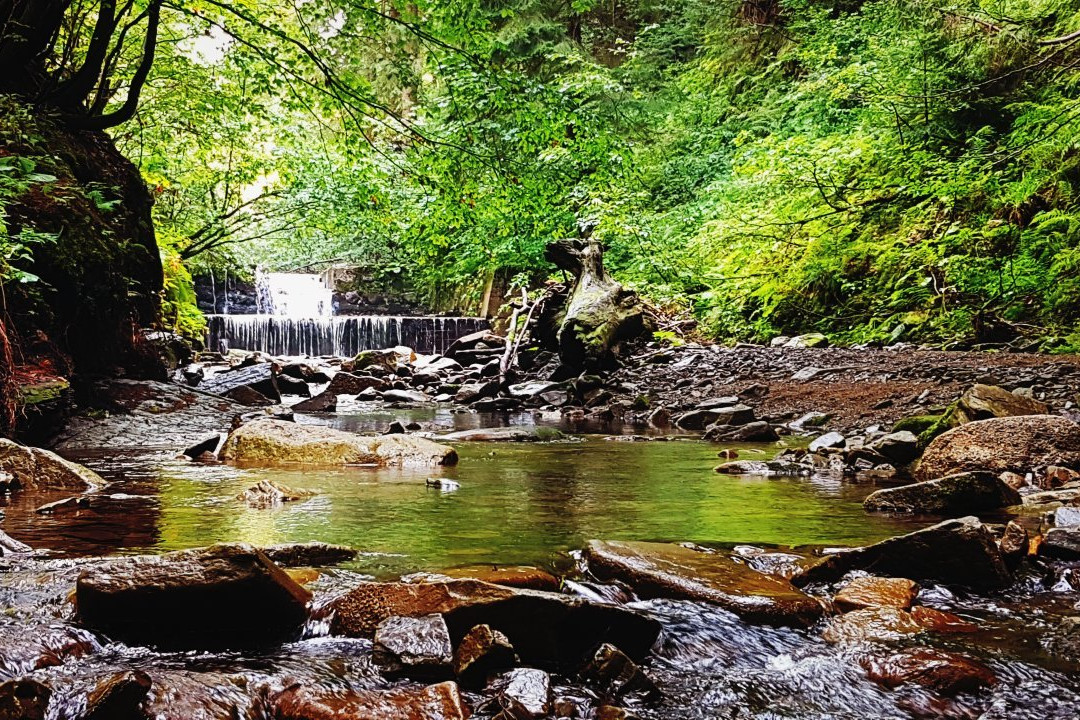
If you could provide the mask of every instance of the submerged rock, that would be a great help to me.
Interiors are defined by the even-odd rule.
[[[125,643],[176,649],[226,649],[270,646],[297,637],[307,618],[311,595],[254,547],[242,544],[229,544],[152,556],[118,559],[82,572],[76,584],[76,602],[79,619],[87,625]]]
[[[442,574],[450,578],[470,578],[497,585],[508,587],[556,592],[560,589],[560,582],[558,578],[542,569],[531,566],[469,566],[454,568],[442,571]]]
[[[438,436],[439,440],[450,442],[548,442],[558,440],[564,437],[563,433],[556,429],[542,426],[511,426],[507,427],[467,430],[452,432]]]
[[[242,426],[230,435],[221,453],[222,459],[249,465],[267,465],[291,463],[314,465],[360,465],[426,467],[455,464],[458,454],[451,448],[416,436],[398,435],[363,436],[326,427],[300,424],[270,419],[260,419]]]
[[[870,679],[890,689],[910,683],[926,687],[942,695],[951,696],[964,692],[973,692],[996,683],[995,675],[990,669],[981,663],[966,656],[930,648],[914,648],[902,650],[885,656],[865,656],[859,660]]]
[[[449,676],[452,662],[452,647],[448,627],[440,614],[433,614],[419,617],[392,616],[381,622],[374,632],[373,661],[387,673],[405,675],[409,677],[441,679]]]
[[[657,622],[630,609],[594,603],[568,595],[503,587],[474,580],[463,579],[442,582],[408,583],[363,583],[331,604],[334,615],[330,630],[336,634],[371,638],[380,622],[393,615],[414,617],[438,613],[444,616],[453,639],[459,639],[475,626],[485,624],[507,636],[523,661],[543,666],[576,666],[585,652],[603,642],[612,642],[635,658],[644,657],[661,630]]]
[[[103,487],[106,483],[99,475],[81,465],[65,460],[55,453],[48,450],[24,446],[5,438],[0,438],[0,470],[11,475],[12,479],[8,484],[12,489],[41,490],[66,489],[71,490],[91,490]]]
[[[630,585],[638,595],[648,598],[658,597],[707,602],[717,605],[749,621],[775,625],[809,626],[822,616],[822,608],[819,602],[798,590],[786,581],[760,573],[726,556],[698,551],[674,544],[631,542],[603,542],[594,540],[589,543],[585,552],[591,573],[602,579],[618,579]]]
[[[309,491],[298,491],[270,480],[261,480],[255,485],[247,489],[236,498],[255,508],[267,508],[277,506],[287,502],[299,501],[310,497],[314,494]]]
[[[479,625],[472,628],[461,640],[454,655],[454,672],[460,682],[467,687],[482,687],[490,674],[516,666],[518,660],[517,654],[508,638],[502,633],[486,625]]]
[[[354,559],[358,553],[355,549],[345,546],[313,541],[313,542],[281,544],[262,548],[262,552],[273,562],[282,567],[298,567],[332,565]]]
[[[348,719],[395,720],[467,720],[469,712],[455,682],[444,682],[424,688],[400,688],[382,691],[336,690],[323,690],[296,685],[286,688],[272,699],[274,720],[344,720]]]
[[[866,547],[841,551],[826,557],[819,563],[796,574],[791,581],[800,587],[813,582],[834,582],[851,570],[863,570],[869,572],[970,587],[974,589],[990,589],[1003,587],[1011,581],[1011,575],[1003,560],[993,535],[975,516],[946,521],[908,534],[892,538]]]
[[[1013,472],[1021,475],[1052,465],[1074,468],[1080,467],[1080,426],[1062,417],[1045,415],[1030,415],[982,420],[965,424],[939,435],[928,446],[918,466],[917,475],[920,479],[931,479],[968,471],[988,471],[999,475],[1004,472]]]
[[[915,607],[910,612],[900,608],[879,606],[854,610],[832,618],[823,632],[823,639],[832,644],[852,644],[868,642],[888,643],[898,641],[906,637],[929,631],[941,633],[968,633],[978,628],[953,614],[924,607]]]
[[[1004,483],[997,475],[987,472],[964,472],[940,478],[876,491],[863,500],[865,509],[871,511],[965,515],[1020,504],[1021,498],[1018,492]]]

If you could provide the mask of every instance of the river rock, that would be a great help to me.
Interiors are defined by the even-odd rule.
[[[28,621],[24,616],[0,621],[0,677],[10,677],[24,675],[46,668],[59,666],[69,661],[95,653],[101,649],[93,634],[87,630],[56,622],[41,623]]]
[[[719,606],[748,621],[774,625],[809,626],[822,616],[822,605],[785,581],[758,572],[723,555],[698,551],[674,544],[612,541],[607,542],[589,541],[585,553],[590,572],[602,579],[617,579],[630,585],[639,596],[647,598],[668,598],[708,602]]]
[[[920,454],[918,438],[912,432],[904,430],[888,434],[874,441],[869,448],[896,465],[906,465],[914,461]]]
[[[315,396],[292,405],[292,410],[296,412],[310,413],[319,412],[336,412],[338,401],[338,394],[327,390],[322,392]]]
[[[520,668],[505,673],[493,684],[492,689],[497,690],[497,699],[506,720],[534,720],[548,716],[551,710],[552,702],[551,680],[549,674],[541,670],[529,668]]]
[[[926,687],[942,695],[953,696],[957,694],[974,692],[997,683],[994,673],[980,662],[959,654],[926,647],[906,649],[884,656],[862,656],[860,663],[871,680],[891,689],[910,683]]]
[[[1053,522],[1056,527],[1069,527],[1080,526],[1080,506],[1064,506],[1055,509],[1053,515]]]
[[[373,659],[386,673],[411,677],[440,679],[449,676],[453,659],[451,640],[447,626],[442,616],[437,613],[420,617],[408,617],[392,616],[382,621],[374,632]]]
[[[638,665],[615,646],[605,643],[598,648],[581,672],[581,677],[606,698],[611,699],[618,699],[626,695],[636,693],[653,694],[657,692],[657,687]]]
[[[998,542],[999,549],[1006,564],[1010,569],[1015,569],[1022,559],[1028,554],[1029,546],[1029,539],[1027,529],[1015,521],[1009,521],[1006,526],[1001,538]]]
[[[684,414],[677,419],[675,425],[681,429],[699,431],[711,425],[731,426],[744,425],[755,421],[754,410],[746,405],[738,404],[733,406],[694,410]]]
[[[82,720],[150,720],[144,705],[153,683],[151,677],[141,670],[131,670],[115,674],[103,682],[88,696],[86,713],[81,716]]]
[[[306,567],[332,565],[354,559],[358,554],[355,549],[345,546],[313,541],[305,543],[294,543],[282,544],[261,548],[262,552],[273,562],[283,567]]]
[[[846,446],[846,439],[840,432],[829,432],[818,437],[811,442],[808,448],[810,452],[814,453],[829,449],[842,448]]]
[[[954,415],[955,420],[960,423],[965,423],[993,418],[1033,415],[1046,415],[1049,409],[1046,404],[992,385],[976,384],[962,394],[957,402]]]
[[[1063,560],[1080,560],[1080,527],[1061,527],[1059,528],[1052,528],[1047,531],[1038,547],[1038,555]]]
[[[502,633],[484,624],[474,627],[462,638],[454,654],[454,672],[460,682],[467,687],[478,688],[484,685],[489,675],[515,666],[518,661],[517,654],[508,638]]]
[[[558,429],[542,426],[510,426],[506,427],[463,430],[439,435],[437,439],[448,442],[549,442],[561,439],[565,436]]]
[[[427,404],[433,402],[431,397],[424,393],[415,390],[391,389],[383,392],[382,399],[386,402],[390,403],[413,404]]]
[[[988,472],[963,472],[941,478],[875,491],[864,500],[864,506],[867,511],[878,511],[948,515],[962,515],[981,512],[1021,504],[1021,498],[1018,492],[1006,484],[995,474]]]
[[[486,565],[482,566],[466,566],[444,570],[441,574],[449,578],[470,578],[493,584],[507,587],[557,592],[561,584],[558,578],[542,569],[531,566],[507,566]]]
[[[863,570],[868,572],[969,587],[977,590],[999,588],[1010,583],[1011,575],[1002,558],[994,537],[975,516],[945,521],[918,531],[888,539],[870,546],[837,552],[827,556],[820,562],[796,574],[791,581],[798,587],[814,582],[834,582],[851,570]]]
[[[854,644],[868,642],[888,643],[898,641],[905,637],[929,631],[946,634],[969,633],[978,630],[976,626],[950,613],[921,606],[914,606],[910,612],[896,607],[877,606],[855,610],[831,618],[822,635],[827,642],[835,644]]]
[[[199,391],[220,396],[228,396],[242,387],[255,392],[275,402],[280,402],[281,398],[272,364],[264,362],[217,373],[203,380],[198,386]]]
[[[425,467],[455,464],[458,456],[452,448],[412,435],[363,436],[322,426],[306,425],[271,419],[260,419],[244,425],[231,433],[221,453],[222,459],[246,465],[261,466],[288,463],[329,466],[338,465],[359,465]]]
[[[829,341],[827,337],[820,333],[810,333],[796,336],[789,339],[783,346],[787,348],[823,348],[829,346]]]
[[[398,688],[380,691],[368,690],[323,690],[296,685],[287,688],[272,698],[273,720],[466,720],[470,714],[455,682],[444,682],[424,688]]]
[[[926,449],[917,469],[917,478],[927,480],[967,471],[984,470],[998,475],[1007,471],[1022,475],[1050,465],[1056,465],[1073,468],[1080,467],[1080,426],[1062,417],[1046,415],[1029,415],[981,420],[965,424],[937,436]]]
[[[531,398],[559,388],[561,384],[543,380],[537,380],[511,385],[506,389],[510,396],[523,399]]]
[[[88,626],[122,642],[176,649],[228,649],[267,646],[296,638],[308,617],[309,594],[254,547],[243,544],[228,544],[199,549],[119,559],[86,570],[77,578],[76,601],[79,619]]]
[[[284,503],[302,500],[312,496],[312,491],[298,491],[270,480],[262,480],[240,494],[237,498],[253,508],[268,508],[278,506]]]
[[[45,720],[52,691],[49,687],[33,679],[18,679],[5,681],[0,686],[0,720]]]
[[[351,361],[343,364],[343,368],[350,372],[356,372],[365,370],[388,374],[394,374],[401,358],[398,352],[393,348],[360,351]]]
[[[224,394],[225,397],[244,406],[253,407],[270,407],[276,404],[276,401],[262,394],[249,386],[241,386],[231,390]]]
[[[786,460],[759,461],[743,460],[723,463],[715,468],[715,472],[724,474],[741,475],[752,475],[794,477],[803,476],[811,474],[811,467]]]
[[[918,583],[904,578],[884,578],[871,576],[856,578],[844,585],[833,598],[834,606],[843,613],[872,607],[892,607],[904,610],[910,609],[919,591]]]
[[[743,425],[733,425],[713,424],[708,427],[704,435],[704,439],[713,442],[771,442],[779,440],[779,436],[773,427],[766,421],[756,421]]]
[[[649,651],[661,628],[657,622],[629,609],[593,603],[581,598],[555,593],[508,588],[474,580],[461,579],[442,582],[408,583],[363,583],[331,604],[334,615],[331,627],[332,633],[356,637],[371,637],[379,623],[393,615],[413,617],[439,613],[444,616],[452,638],[458,640],[476,625],[486,624],[507,636],[523,662],[545,666],[576,666],[585,652],[603,642],[611,642],[635,658],[641,658]]]
[[[308,398],[312,397],[309,385],[305,381],[285,375],[279,375],[276,380],[279,389],[282,395],[294,395]]]
[[[12,476],[11,486],[18,489],[35,490],[91,490],[103,487],[106,483],[99,475],[81,465],[65,460],[55,453],[48,450],[24,446],[5,438],[0,438],[0,469]]]

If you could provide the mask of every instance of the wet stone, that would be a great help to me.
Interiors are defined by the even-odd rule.
[[[905,610],[910,609],[919,591],[919,586],[913,581],[901,578],[859,577],[844,585],[832,599],[837,609],[843,612],[873,607],[892,607]]]
[[[149,716],[144,705],[152,686],[152,679],[145,672],[136,670],[119,673],[101,683],[90,695],[87,702],[87,709],[82,720],[147,720]]]
[[[1028,553],[1029,539],[1027,530],[1021,525],[1014,521],[1010,521],[1006,526],[1001,538],[998,542],[1000,552],[1007,566],[1014,569],[1018,564]]]
[[[581,677],[593,688],[609,699],[617,699],[632,693],[653,694],[657,692],[657,687],[638,665],[615,646],[605,643],[599,647],[581,672]]]
[[[479,625],[472,628],[461,640],[454,655],[454,671],[460,682],[467,687],[481,687],[491,674],[514,667],[517,663],[517,655],[508,638],[502,633],[486,625]]]
[[[1056,527],[1047,531],[1038,547],[1038,555],[1063,560],[1080,560],[1080,527]]]
[[[497,692],[498,704],[503,709],[499,717],[505,720],[533,720],[547,716],[550,712],[552,703],[551,678],[545,671],[528,668],[521,668],[507,672],[498,678],[492,686]]]
[[[298,491],[270,480],[263,480],[241,493],[237,498],[253,508],[268,508],[278,506],[285,503],[299,501],[311,497],[312,493],[308,491]]]
[[[420,617],[405,617],[395,616],[385,619],[376,629],[374,638],[373,659],[387,674],[438,679],[449,676],[452,662],[452,647],[448,627],[440,614],[432,614]]]
[[[997,475],[987,472],[964,472],[932,480],[875,491],[864,500],[864,507],[869,511],[907,512],[946,515],[954,514],[961,515],[986,511],[1021,504],[1021,498],[1017,491],[1005,484]]]
[[[884,656],[866,656],[859,660],[870,679],[890,689],[906,684],[917,684],[928,688],[939,694],[949,696],[976,691],[996,683],[996,679],[992,671],[980,662],[960,654],[929,648],[914,648],[900,651]]]
[[[455,682],[444,682],[424,688],[403,688],[380,691],[338,691],[322,690],[296,685],[287,688],[273,698],[274,720],[344,720],[348,719],[395,720],[467,720],[469,712]]]
[[[283,567],[302,567],[331,565],[350,560],[356,557],[358,553],[355,549],[345,546],[314,541],[305,543],[295,543],[281,544],[262,548],[263,553],[273,562]]]

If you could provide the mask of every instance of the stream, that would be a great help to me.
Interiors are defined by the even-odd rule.
[[[860,501],[875,488],[824,477],[782,479],[714,474],[718,445],[675,435],[648,442],[624,440],[552,419],[547,423],[575,433],[549,443],[455,443],[461,462],[434,472],[349,467],[341,470],[251,469],[183,461],[161,453],[87,454],[76,458],[108,479],[110,500],[96,508],[42,515],[33,510],[66,494],[24,492],[1,500],[4,531],[36,548],[50,548],[31,559],[0,558],[0,603],[9,609],[0,620],[0,680],[31,670],[18,664],[19,646],[46,640],[66,648],[62,663],[38,673],[54,685],[50,718],[77,718],[89,688],[118,670],[141,668],[155,678],[154,710],[160,718],[266,718],[260,697],[293,680],[334,688],[387,687],[370,659],[371,641],[330,637],[322,623],[312,623],[303,639],[267,653],[165,653],[111,643],[74,626],[68,595],[81,568],[105,555],[158,552],[240,540],[260,546],[314,540],[357,547],[359,558],[323,572],[311,587],[319,605],[364,579],[397,579],[400,575],[474,566],[531,565],[574,578],[577,551],[590,539],[689,542],[722,549],[741,544],[808,550],[865,544],[927,526],[934,518],[898,518],[865,513]],[[632,708],[640,717],[658,720],[688,718],[1075,718],[1080,716],[1080,667],[1047,645],[1062,618],[1077,614],[1078,594],[1067,584],[1029,573],[1007,592],[993,597],[965,597],[936,586],[924,587],[918,601],[977,622],[980,631],[963,636],[919,637],[907,642],[928,643],[980,657],[999,678],[992,689],[946,701],[917,686],[887,690],[869,681],[857,660],[866,647],[828,645],[818,632],[749,626],[726,611],[695,603],[665,600],[635,601],[614,587],[584,580],[567,583],[568,591],[627,602],[660,620],[665,630],[645,668],[664,692],[661,700]],[[360,406],[332,415],[298,416],[298,420],[367,433],[382,429],[391,419],[419,422],[427,429],[455,430],[535,422],[531,414],[497,415],[455,414],[445,410],[389,410]],[[271,509],[248,508],[236,495],[262,478],[316,493],[312,498]],[[735,445],[741,459],[767,459],[777,452],[777,445]],[[436,474],[461,484],[451,493],[428,487],[426,478]],[[589,692],[579,686],[556,685],[556,695],[573,698]]]

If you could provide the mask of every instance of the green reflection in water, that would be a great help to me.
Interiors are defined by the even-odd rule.
[[[811,544],[842,545],[861,544],[913,529],[899,521],[867,515],[859,504],[870,488],[838,483],[817,483],[807,479],[774,479],[725,476],[714,473],[717,446],[695,441],[627,443],[590,438],[583,442],[547,444],[461,444],[461,463],[440,473],[462,484],[455,493],[426,488],[427,472],[362,469],[246,469],[167,464],[160,469],[159,550],[238,540],[261,545],[312,540],[345,544],[376,555],[361,557],[355,567],[381,575],[416,570],[431,570],[475,563],[548,564],[561,552],[578,548],[589,538],[640,539],[710,543],[748,542],[788,545]],[[311,500],[274,509],[250,509],[234,497],[262,477],[319,493]],[[743,448],[743,457],[764,457],[761,449]]]

